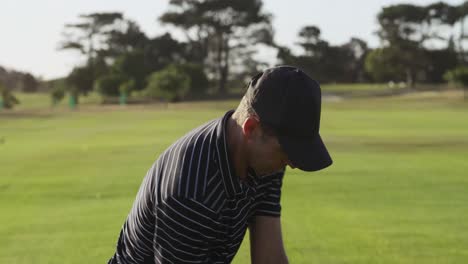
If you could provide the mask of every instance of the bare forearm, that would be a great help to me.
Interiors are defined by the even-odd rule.
[[[251,262],[254,264],[262,264],[266,263],[281,264],[289,263],[284,247],[281,234],[281,226],[279,217],[268,217],[258,216],[255,222],[249,226],[251,251]]]

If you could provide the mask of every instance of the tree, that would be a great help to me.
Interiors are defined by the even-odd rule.
[[[123,17],[123,13],[91,13],[89,14],[85,14],[79,15],[80,22],[76,23],[66,24],[65,27],[66,31],[64,33],[65,40],[61,43],[59,48],[63,50],[69,49],[78,51],[81,54],[86,56],[88,63],[93,64],[93,59],[98,56],[98,51],[106,46],[107,39],[116,31],[116,27],[120,28]]]
[[[217,0],[203,0],[199,1],[187,0],[169,0],[171,10],[165,13],[160,17],[160,21],[164,23],[173,25],[182,29],[187,37],[190,49],[196,48],[198,54],[195,57],[201,60],[212,76],[216,76],[218,83],[218,91],[221,93],[226,93],[226,85],[230,72],[240,66],[238,58],[244,54],[242,51],[250,48],[260,43],[272,45],[272,36],[271,15],[262,11],[262,0],[241,0],[237,1]]]
[[[96,89],[103,97],[110,96],[119,96],[120,94],[120,87],[124,82],[125,84],[125,79],[122,75],[116,74],[110,74],[100,77],[96,82]]]
[[[116,58],[125,54],[139,50],[143,50],[147,45],[149,40],[147,36],[141,30],[137,23],[131,20],[127,19],[123,19],[120,23],[119,27],[112,28],[108,33],[106,33],[107,38],[105,42],[107,47],[100,50],[101,55],[105,57]]]
[[[174,65],[178,70],[182,72],[189,77],[190,81],[189,89],[188,94],[196,96],[204,95],[207,90],[209,85],[209,81],[201,66],[197,64],[189,63],[184,63],[182,64]]]
[[[328,43],[320,38],[321,30],[315,26],[311,25],[309,26],[305,26],[299,31],[298,36],[301,40],[297,43],[304,49],[305,56],[314,57],[318,59],[322,58],[324,56],[329,45]]]
[[[289,48],[285,46],[278,46],[277,58],[279,62],[279,64],[288,65],[297,65],[297,58],[293,53],[290,48]]]
[[[399,54],[393,49],[389,48],[379,48],[371,51],[367,56],[365,62],[365,68],[366,72],[370,74],[373,80],[378,82],[397,81],[405,81],[405,76],[404,65],[399,64],[398,59]]]
[[[464,92],[464,98],[467,102],[468,100],[468,67],[464,66],[460,66],[458,67],[453,69],[445,73],[444,78],[448,81],[456,85],[460,85],[463,88]]]
[[[329,81],[330,69],[325,68],[324,62],[326,62],[330,47],[328,42],[320,38],[321,30],[317,27],[313,25],[309,25],[299,29],[298,36],[299,40],[296,44],[302,47],[303,53],[298,56],[294,56],[289,49],[281,48],[278,54],[283,62],[287,64],[297,65],[304,70],[310,75],[321,82],[325,82]]]
[[[451,14],[456,22],[454,22],[459,24],[460,32],[458,38],[458,47],[459,59],[461,63],[466,65],[467,62],[466,53],[464,49],[464,42],[468,37],[465,31],[465,22],[466,18],[468,15],[468,1],[466,1],[461,4],[460,5],[455,7],[455,14]]]
[[[25,92],[36,92],[38,88],[39,84],[39,83],[34,76],[28,73],[27,73],[23,75],[22,82],[22,90]]]
[[[18,91],[20,90],[26,92],[33,92],[38,90],[39,84],[38,80],[31,74],[26,72],[22,72],[13,70],[8,70],[0,66],[0,82],[2,82],[5,87],[11,91]]]
[[[456,8],[440,2],[426,6],[421,6],[406,4],[401,4],[384,7],[378,15],[378,19],[380,26],[378,34],[382,41],[383,45],[381,49],[373,53],[366,64],[366,69],[371,72],[374,71],[373,76],[378,79],[383,78],[383,72],[389,73],[390,71],[381,69],[382,65],[399,69],[393,71],[396,75],[392,79],[399,79],[402,71],[404,71],[406,82],[411,86],[417,81],[426,81],[428,74],[433,67],[439,67],[435,64],[431,64],[431,58],[428,47],[428,43],[435,43],[435,41],[441,41],[444,43],[448,43],[449,36],[445,33],[447,28],[455,23],[456,19]],[[378,61],[384,64],[371,63]],[[442,72],[446,69],[436,71],[434,72]],[[377,58],[378,54],[383,57]]]
[[[142,90],[146,87],[148,75],[152,72],[160,70],[172,63],[179,63],[182,61],[185,54],[184,45],[173,39],[170,34],[167,33],[160,36],[155,37],[151,39],[147,39],[141,46],[130,48],[116,58],[111,68],[112,74],[118,74],[123,76],[123,81],[133,80],[133,89],[138,90]]]
[[[10,109],[14,107],[14,105],[19,104],[19,100],[15,97],[9,89],[1,83],[0,84],[0,110],[3,108]]]
[[[134,80],[134,88],[137,90],[143,90],[146,85],[146,79],[148,75],[152,70],[148,64],[148,62],[145,56],[144,51],[140,50],[136,50],[122,55],[116,60],[112,68],[113,75],[119,75],[122,77],[120,79],[122,83],[128,80]]]
[[[416,42],[420,44],[425,40],[426,36],[422,30],[424,28],[422,24],[426,17],[426,11],[423,7],[410,4],[399,4],[386,7],[385,6],[377,16],[379,24],[382,28],[377,32],[380,38],[388,45],[394,45],[403,40]]]
[[[87,66],[80,67],[75,67],[66,79],[66,83],[69,85],[67,89],[70,94],[74,99],[77,104],[78,102],[79,95],[86,95],[93,89],[94,81],[94,74],[91,67]]]
[[[149,78],[148,85],[145,90],[147,96],[153,98],[164,99],[173,102],[181,100],[188,93],[190,86],[190,77],[182,71],[175,65],[170,65],[160,71],[152,73]]]
[[[370,50],[369,49],[367,44],[364,40],[357,38],[351,38],[349,42],[343,45],[342,48],[346,50],[351,54],[352,58],[348,66],[349,68],[345,70],[350,73],[352,82],[363,82],[368,80],[365,70],[365,59]]]
[[[52,88],[50,94],[53,106],[57,105],[65,96],[65,90],[64,88],[59,86],[56,86]]]
[[[426,76],[426,81],[430,83],[442,83],[446,81],[444,78],[444,74],[449,70],[457,67],[458,63],[458,55],[454,49],[449,47],[449,48],[429,50],[426,50],[426,57],[428,58],[429,62],[426,68],[427,75]]]
[[[119,89],[120,95],[122,99],[121,102],[121,104],[125,104],[127,96],[134,90],[135,90],[135,81],[133,80],[128,80],[120,84]]]
[[[80,94],[86,95],[93,87],[95,80],[104,75],[109,71],[106,61],[117,53],[117,50],[124,49],[126,42],[117,37],[117,32],[124,32],[130,27],[132,28],[133,32],[137,30],[135,26],[132,27],[127,24],[128,21],[124,20],[122,13],[97,13],[83,14],[79,16],[80,22],[65,25],[66,30],[64,34],[65,38],[60,44],[60,50],[74,50],[87,57],[84,66],[75,67],[67,78],[67,82],[72,86],[69,90],[72,96],[77,98]],[[111,38],[113,44],[110,45]]]
[[[172,63],[181,63],[187,61],[187,57],[191,56],[189,53],[193,50],[187,50],[187,45],[176,40],[168,33],[150,39],[146,46],[144,51],[145,59],[145,63],[147,64],[150,71],[151,72],[160,70]]]
[[[280,47],[278,53],[278,57],[283,64],[289,64],[296,65],[301,68],[320,82],[354,82],[358,80],[363,80],[364,76],[362,69],[364,58],[368,51],[367,44],[362,40],[354,38],[344,45],[331,45],[326,41],[321,38],[321,31],[317,26],[311,25],[307,25],[300,29],[298,33],[298,45],[302,47],[303,53],[296,57],[287,47]]]

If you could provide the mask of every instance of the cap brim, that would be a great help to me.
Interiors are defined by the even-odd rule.
[[[288,158],[293,165],[298,168],[305,171],[317,171],[325,168],[329,166],[333,163],[332,159],[319,134],[316,137],[308,140],[291,138],[279,138],[279,141],[286,154],[288,155]]]

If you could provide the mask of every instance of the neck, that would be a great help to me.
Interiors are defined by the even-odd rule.
[[[237,121],[230,117],[227,123],[227,130],[226,135],[228,144],[228,152],[231,159],[235,168],[236,176],[242,180],[246,178],[247,174],[247,162],[245,158],[244,151],[244,147],[242,133],[242,128],[237,122]]]

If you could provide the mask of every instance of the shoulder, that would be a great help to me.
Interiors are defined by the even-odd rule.
[[[160,183],[159,187],[164,196],[171,195],[177,197],[181,197],[198,200],[199,196],[201,196],[208,179],[212,173],[214,148],[215,140],[215,128],[218,120],[213,120],[191,131],[178,140],[165,151],[159,158],[157,162],[159,166]]]
[[[190,161],[193,157],[195,153],[191,150],[204,150],[213,143],[214,130],[218,121],[217,119],[208,122],[190,131],[176,141],[170,146],[165,150],[161,156],[160,160],[164,165],[170,165],[171,162],[175,162],[171,159],[161,159],[165,156],[171,156],[171,158],[176,158],[179,160]]]

